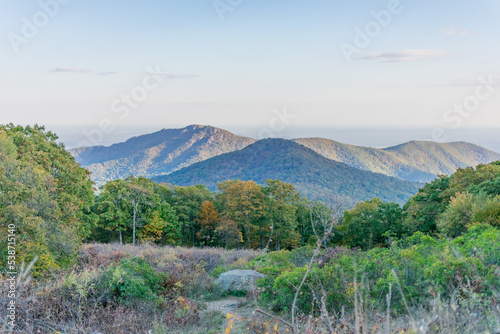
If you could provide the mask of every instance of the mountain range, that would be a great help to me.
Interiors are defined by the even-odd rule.
[[[128,175],[153,177],[168,174],[197,162],[203,161],[221,154],[239,150],[258,141],[251,138],[239,136],[225,130],[209,126],[192,125],[181,129],[164,129],[154,133],[131,138],[127,141],[106,147],[100,146],[77,148],[70,150],[77,161],[92,172],[92,178],[99,186],[112,179],[128,177]],[[441,143],[422,141],[414,141],[383,149],[350,145],[322,138],[291,139],[327,158],[364,170],[396,177],[407,181],[420,182],[430,182],[439,174],[451,174],[459,168],[492,162],[500,159],[500,154],[467,142]]]
[[[77,148],[70,151],[78,162],[92,172],[92,178],[99,187],[107,181],[132,175],[148,177],[158,181],[181,185],[204,184],[214,189],[216,182],[229,179],[254,180],[261,183],[270,178],[277,178],[293,184],[310,198],[328,200],[338,195],[346,201],[357,201],[375,196],[401,203],[413,194],[423,182],[431,181],[441,174],[450,174],[461,168],[500,160],[500,154],[467,142],[441,143],[422,141],[414,141],[383,149],[350,145],[323,138],[304,138],[288,140],[257,140],[236,135],[228,131],[210,126],[193,125],[180,129],[164,129],[154,133],[131,138],[125,142],[112,145]]]
[[[381,149],[344,144],[331,140],[320,138],[306,138],[304,139],[295,139],[294,141],[311,149],[327,158],[344,163],[350,166],[399,178],[404,180],[418,182],[429,182],[435,179],[438,174],[450,175],[460,168],[493,162],[500,159],[500,154],[494,152],[473,144],[464,142],[440,143],[428,141],[413,141],[392,147]]]
[[[263,185],[267,179],[278,179],[294,185],[296,189],[309,199],[320,200],[327,203],[338,202],[349,206],[359,201],[366,200],[377,197],[387,201],[402,203],[417,192],[421,184],[401,180],[396,178],[351,167],[345,164],[325,158],[308,148],[289,140],[279,139],[264,139],[248,146],[241,150],[221,155],[192,165],[170,174],[153,178],[153,181],[184,186],[203,184],[212,190],[216,190],[217,183],[226,180],[236,179],[245,181],[252,180]]]

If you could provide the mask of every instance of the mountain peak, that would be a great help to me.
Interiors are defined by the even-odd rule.
[[[254,142],[254,139],[239,136],[218,128],[207,125],[193,124],[183,128],[173,129],[165,129],[149,134],[133,137],[122,143],[115,144],[108,147],[92,147],[84,149],[77,148],[71,151],[75,159],[92,172],[92,179],[99,185],[110,179],[123,178],[130,175],[137,176],[149,176],[164,175],[197,162],[202,161],[221,154],[241,149]]]
[[[209,125],[193,124],[187,126],[183,129],[195,130],[202,129],[218,129],[214,127]]]

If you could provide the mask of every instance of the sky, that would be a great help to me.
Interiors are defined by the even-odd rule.
[[[164,0],[152,1],[112,0],[0,0],[0,123],[42,124],[59,132],[63,140],[75,144],[85,139],[93,144],[106,143],[122,136],[148,130],[202,124],[248,133],[250,128],[257,136],[299,136],[303,133],[314,134],[314,129],[427,129],[424,137],[438,141],[456,140],[469,129],[487,129],[491,134],[490,142],[500,139],[494,130],[500,128],[500,27],[498,23],[500,2],[495,0],[375,0],[343,1],[321,0]]]

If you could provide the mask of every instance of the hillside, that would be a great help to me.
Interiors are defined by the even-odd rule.
[[[396,177],[404,180],[416,182],[427,182],[431,181],[441,174],[451,174],[459,168],[493,162],[500,159],[500,155],[479,146],[464,142],[446,143],[442,144],[433,142],[415,141],[384,149],[357,146],[340,143],[335,141],[321,138],[301,138],[294,141],[311,149],[327,158],[344,163],[352,167]]]
[[[303,195],[311,199],[319,199],[329,204],[336,199],[348,204],[377,197],[387,201],[402,203],[417,192],[420,185],[379,174],[361,170],[326,158],[303,146],[288,140],[278,139],[266,139],[255,143],[239,151],[224,154],[182,169],[171,174],[153,178],[154,181],[169,183],[182,186],[200,184],[206,185],[211,189],[215,189],[217,182],[233,179],[246,180],[253,180],[260,184],[264,184],[266,179],[279,179],[285,182],[293,184]]]
[[[486,149],[477,145],[465,142],[439,143],[427,141],[411,141],[411,142],[384,149],[384,151],[394,154],[409,165],[419,170],[437,175],[442,174],[451,175],[459,168],[474,166],[481,164],[485,164],[500,160],[500,154]]]
[[[197,162],[202,161],[221,154],[241,149],[254,142],[254,139],[238,136],[227,131],[210,126],[192,125],[181,129],[166,129],[150,134],[134,137],[122,143],[115,144],[108,147],[100,146],[85,148],[77,148],[70,151],[78,162],[92,173],[92,178],[99,186],[107,181],[132,175],[149,177],[169,173]]]

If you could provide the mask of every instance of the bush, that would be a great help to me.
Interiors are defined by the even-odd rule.
[[[309,246],[304,246],[306,247],[297,248],[292,250],[290,255],[290,259],[293,264],[298,267],[302,267],[309,263],[310,259],[313,255],[314,251],[313,247]]]
[[[412,306],[423,305],[437,296],[448,302],[459,297],[465,300],[472,300],[485,306],[495,303],[495,292],[500,288],[500,231],[488,225],[473,225],[465,235],[452,241],[434,238],[419,232],[408,238],[393,243],[390,248],[378,248],[368,251],[341,249],[326,249],[313,265],[304,286],[297,299],[297,308],[307,314],[312,310],[311,300],[325,298],[327,309],[336,312],[354,309],[354,292],[359,290],[359,295],[364,301],[364,305],[374,309],[383,310],[387,307],[386,297],[392,284],[391,309],[399,313],[406,310],[406,305]],[[262,289],[261,303],[277,313],[289,313],[296,293],[296,288],[303,279],[307,267],[297,267],[291,263],[294,255],[288,252],[276,252],[266,255],[262,260],[263,266],[260,270],[269,276],[257,282]]]
[[[446,236],[453,238],[463,234],[467,231],[467,226],[473,222],[474,215],[477,208],[481,201],[478,197],[468,193],[460,193],[451,199],[451,201],[447,209],[441,216],[437,223],[440,231],[442,233]]]
[[[104,275],[105,284],[110,290],[113,297],[126,304],[132,304],[140,300],[152,302],[156,304],[162,301],[161,295],[164,291],[162,284],[169,277],[161,273],[157,273],[152,266],[143,259],[139,258],[132,258],[130,259],[123,259],[118,265],[114,265],[107,269]]]

